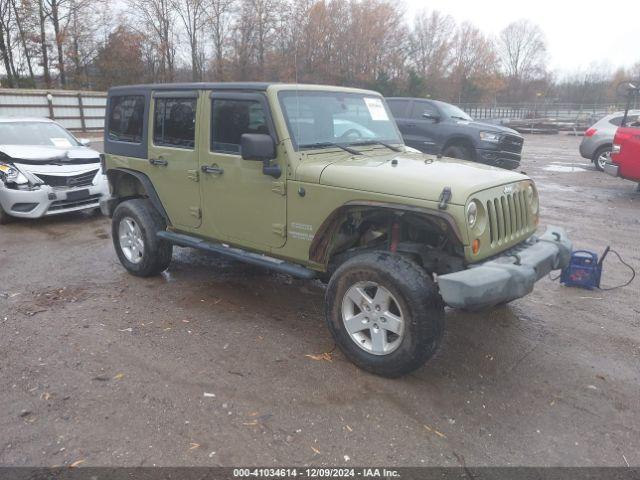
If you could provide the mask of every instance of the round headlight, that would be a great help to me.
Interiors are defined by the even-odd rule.
[[[478,215],[478,209],[476,204],[475,201],[471,201],[467,207],[466,212],[466,216],[469,227],[473,227],[476,223]]]
[[[533,185],[528,185],[526,189],[526,194],[527,204],[533,214],[537,214],[539,206],[538,198]]]

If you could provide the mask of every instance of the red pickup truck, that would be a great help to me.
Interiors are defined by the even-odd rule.
[[[638,189],[640,192],[640,120],[636,120],[632,123],[627,123],[626,121],[629,108],[633,100],[640,98],[640,85],[628,83],[629,88],[627,107],[621,126],[616,131],[611,152],[610,163],[605,163],[604,171],[611,175],[633,181],[638,182]]]

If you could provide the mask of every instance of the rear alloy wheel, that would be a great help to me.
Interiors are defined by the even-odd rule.
[[[112,221],[112,234],[114,246],[119,259],[123,266],[131,273],[137,276],[145,277],[158,274],[167,269],[171,261],[173,247],[170,243],[158,238],[157,233],[166,229],[166,222],[148,199],[132,199],[120,203],[115,210]]]
[[[344,262],[333,274],[328,285],[325,301],[325,313],[328,326],[341,350],[353,363],[363,369],[385,377],[398,377],[421,367],[438,349],[444,330],[444,306],[433,280],[419,265],[404,257],[386,252],[372,252],[358,255]]]
[[[597,150],[593,157],[593,161],[595,166],[598,171],[604,171],[604,167],[607,163],[611,163],[611,154],[612,146],[604,146]]]

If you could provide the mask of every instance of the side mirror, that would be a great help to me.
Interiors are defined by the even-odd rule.
[[[434,120],[434,122],[438,122],[440,120],[440,116],[439,115],[428,112],[424,112],[422,115],[423,118],[427,119]]]
[[[273,139],[270,135],[262,134],[242,134],[240,141],[240,145],[241,155],[243,160],[259,161],[263,161],[263,173],[278,179],[282,173],[279,165],[271,165],[271,160],[276,157],[275,143]]]
[[[90,139],[85,138],[81,138],[77,141],[83,146],[89,146],[91,143]]]

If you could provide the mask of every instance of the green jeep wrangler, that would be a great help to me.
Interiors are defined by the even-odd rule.
[[[384,99],[377,92],[329,86],[246,83],[199,83],[112,87],[108,95],[103,166],[109,180],[111,197],[101,204],[103,212],[112,218],[112,236],[116,252],[123,266],[135,276],[157,275],[170,266],[173,245],[205,250],[301,278],[327,281],[325,308],[327,325],[344,354],[358,366],[380,375],[394,377],[415,370],[436,352],[444,332],[444,306],[475,310],[508,302],[530,293],[537,280],[568,263],[572,246],[562,228],[550,227],[539,237],[534,236],[538,223],[538,196],[534,183],[525,175],[474,163],[422,154],[405,146]]]

